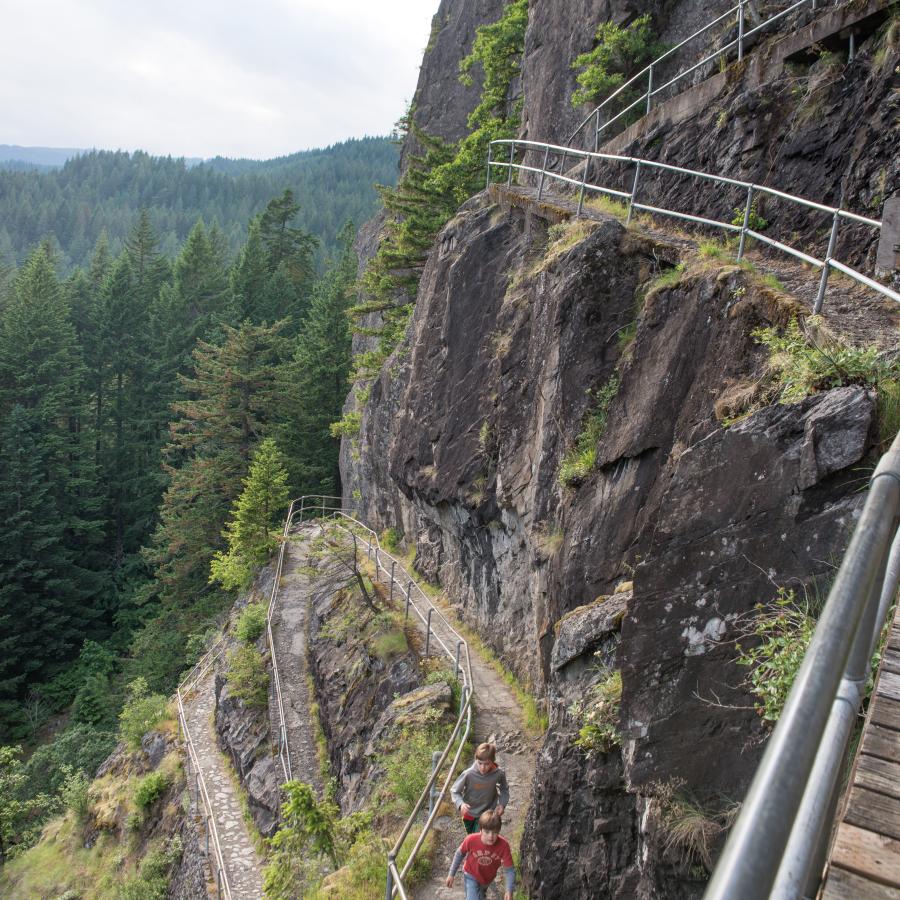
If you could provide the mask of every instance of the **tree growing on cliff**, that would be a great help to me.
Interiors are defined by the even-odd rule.
[[[287,474],[283,458],[274,440],[270,438],[263,441],[255,453],[248,476],[244,481],[244,490],[234,504],[232,518],[224,531],[229,546],[226,552],[218,551],[212,559],[210,580],[221,583],[226,589],[236,589],[244,586],[249,582],[254,567],[263,563],[277,546],[277,524],[288,502]]]

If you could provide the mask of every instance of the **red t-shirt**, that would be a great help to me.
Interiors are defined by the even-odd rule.
[[[462,843],[459,851],[465,855],[463,871],[473,877],[482,885],[488,885],[493,881],[500,866],[507,868],[513,866],[510,844],[500,835],[492,846],[485,845],[479,832],[466,837]]]

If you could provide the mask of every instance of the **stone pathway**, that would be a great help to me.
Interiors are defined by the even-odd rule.
[[[214,670],[211,670],[184,701],[186,721],[197,754],[212,807],[224,860],[225,869],[233,900],[258,900],[262,895],[261,863],[251,841],[228,764],[217,746],[213,724],[215,702],[214,689]],[[210,852],[214,853],[211,836]]]
[[[474,647],[470,647],[470,661],[474,691],[475,712],[473,730],[473,744],[492,740],[498,747],[497,762],[506,773],[510,791],[510,803],[503,817],[503,835],[509,840],[520,837],[531,791],[531,786],[541,739],[529,736],[524,726],[522,710],[517,697],[492,666],[479,656]],[[435,822],[435,830],[438,834],[438,844],[431,879],[415,888],[415,900],[447,900],[463,897],[464,891],[462,875],[458,874],[452,889],[446,888],[445,879],[455,851],[465,836],[461,820],[455,814],[439,817]],[[432,629],[451,652],[455,652],[457,639],[438,615],[433,615]],[[432,638],[430,655],[438,657],[452,669],[454,663]],[[502,874],[489,891],[488,898],[502,898]],[[418,625],[424,640],[425,626],[411,611],[410,620]],[[427,604],[418,599],[416,604],[427,617]],[[470,766],[474,760],[463,757],[461,764],[463,768]],[[418,834],[414,828],[411,838]]]
[[[301,569],[309,564],[307,557],[310,544],[321,532],[320,526],[308,524],[300,527],[286,546],[282,575],[272,621],[272,631],[282,688],[291,770],[294,779],[311,783],[321,798],[323,788],[320,775],[315,736],[307,690],[308,676],[307,657],[308,615],[311,578]],[[273,736],[277,736],[279,729],[279,714],[274,689],[270,697],[270,717]],[[279,764],[279,778],[283,778]]]

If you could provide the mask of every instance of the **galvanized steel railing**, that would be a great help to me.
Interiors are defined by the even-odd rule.
[[[285,781],[292,780],[292,773],[286,719],[284,712],[283,694],[272,629],[271,625],[277,602],[288,537],[296,515],[302,522],[304,513],[312,509],[319,514],[324,515],[326,511],[340,510],[341,497],[315,495],[305,495],[291,502],[285,521],[267,611],[266,628],[273,673],[273,683],[279,718],[278,753]],[[336,499],[339,505],[332,505]],[[314,504],[306,502],[315,500]]]
[[[900,434],[874,471],[866,502],[791,691],[706,892],[705,900],[784,900],[815,896],[825,861],[847,747],[870,672],[870,661],[895,597],[900,574]]]
[[[356,536],[365,545],[367,557],[374,562],[377,581],[384,575],[389,587],[389,599],[393,601],[395,588],[405,600],[405,612],[407,619],[411,609],[424,626],[426,638],[425,653],[427,657],[433,639],[454,666],[454,674],[461,684],[459,711],[453,731],[433,767],[432,774],[388,855],[385,898],[389,900],[396,895],[407,900],[408,894],[403,882],[438,814],[440,805],[448,792],[472,727],[472,699],[474,690],[468,644],[419,586],[400,561],[381,548],[377,533],[343,511],[334,513],[335,520],[342,519],[350,524],[346,527],[336,521],[336,526]],[[397,859],[425,803],[429,803],[429,812],[402,867],[398,868]],[[439,792],[433,790],[443,767],[452,752],[453,758]]]
[[[190,767],[194,768],[194,796],[195,810],[199,814],[201,802],[205,810],[206,842],[206,854],[209,861],[212,875],[217,887],[217,895],[226,900],[231,900],[232,896],[217,826],[205,778],[187,721],[183,703],[183,695],[189,694],[206,675],[221,655],[225,646],[224,637],[220,637],[213,646],[190,671],[181,682],[176,690],[179,724],[183,734],[188,752],[188,788],[190,797]],[[210,854],[210,836],[212,845],[213,854]]]
[[[507,185],[511,185],[513,171],[523,171],[539,176],[538,201],[542,197],[546,178],[550,178],[578,189],[578,215],[582,214],[586,192],[590,191],[614,197],[627,204],[627,223],[635,210],[671,217],[722,230],[739,236],[737,259],[741,261],[749,237],[822,270],[817,297],[813,309],[816,314],[821,311],[827,287],[829,272],[833,269],[899,303],[900,294],[834,258],[840,225],[843,220],[861,223],[880,230],[882,222],[839,208],[832,207],[765,186],[640,158],[585,151],[540,142],[512,139],[494,141],[488,146],[487,183],[490,184],[492,168],[508,169]],[[641,173],[645,168],[738,188],[746,192],[741,225],[638,202],[637,197]],[[774,197],[802,207],[831,215],[832,221],[828,245],[824,258],[820,259],[769,237],[750,227],[755,198],[760,195]],[[634,175],[630,192],[602,186],[589,181],[590,167],[594,162],[634,166]],[[578,178],[565,174],[565,166],[569,156],[574,160],[584,159],[582,176]],[[529,152],[542,153],[541,165],[526,165],[524,160]],[[494,159],[494,150],[508,147],[508,159]],[[560,157],[559,171],[551,170],[551,154]],[[516,162],[516,151],[521,148],[523,162]]]
[[[571,145],[593,119],[593,149],[598,151],[601,133],[635,109],[644,108],[643,115],[650,114],[654,98],[704,66],[718,59],[724,59],[735,47],[737,61],[743,60],[745,41],[801,7],[808,6],[814,11],[817,7],[817,0],[799,0],[756,26],[745,31],[747,2],[742,1],[693,34],[665,52],[646,67],[621,85],[596,107],[573,132],[569,140]],[[737,37],[703,59],[680,72],[660,86],[654,86],[654,70],[675,54],[696,41],[716,26],[734,17],[738,31]],[[647,85],[646,91],[622,110],[601,123],[601,115],[612,101],[629,88],[645,80]]]

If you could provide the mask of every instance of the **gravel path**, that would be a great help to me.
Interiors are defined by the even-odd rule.
[[[323,787],[321,780],[307,685],[308,608],[310,600],[311,579],[302,569],[309,564],[307,558],[310,542],[322,532],[318,525],[302,525],[286,546],[284,565],[272,622],[273,639],[282,687],[291,769],[294,779],[312,784],[321,798]],[[279,733],[279,719],[277,705],[273,690],[270,697],[270,716],[273,736]]]
[[[250,838],[228,763],[218,749],[213,726],[213,716],[215,704],[214,687],[214,670],[210,670],[184,702],[186,721],[199,761],[210,800],[222,850],[225,868],[233,900],[258,900],[262,895],[261,864]]]

